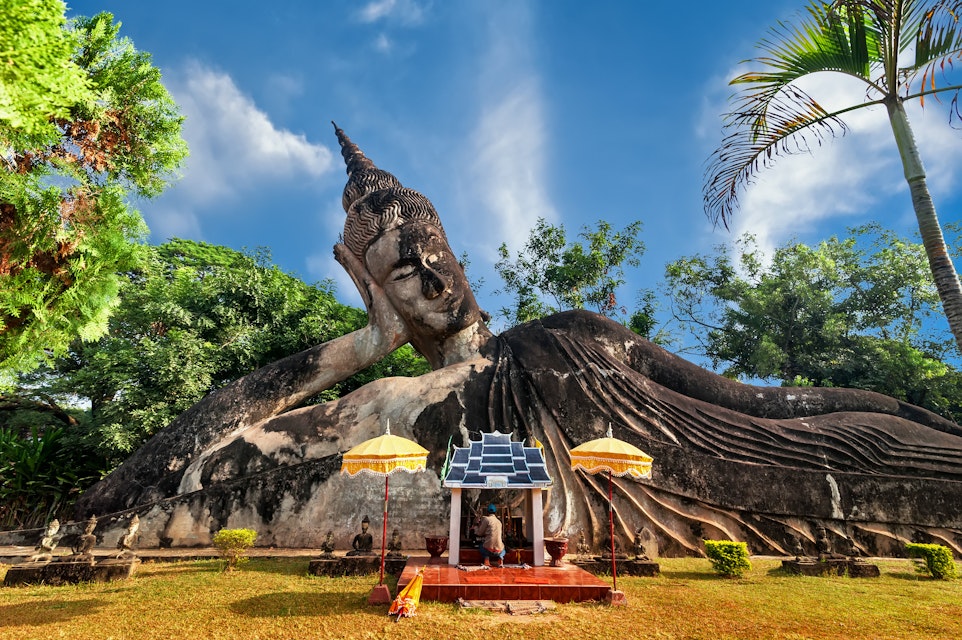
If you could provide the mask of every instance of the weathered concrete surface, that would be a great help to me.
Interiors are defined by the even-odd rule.
[[[380,555],[373,556],[360,556],[340,557],[333,559],[325,559],[319,558],[313,559],[309,562],[308,571],[310,575],[334,577],[365,575],[380,573]],[[385,573],[398,577],[402,572],[407,562],[407,557],[402,558],[385,558]]]
[[[4,586],[36,585],[41,584],[55,586],[63,584],[74,584],[82,582],[107,582],[131,578],[141,561],[135,557],[119,559],[106,559],[96,560],[92,557],[81,558],[70,556],[64,556],[50,561],[15,564],[8,568],[4,580]]]
[[[655,577],[660,576],[660,565],[655,561],[622,560],[615,563],[618,576]],[[611,560],[597,557],[583,560],[575,559],[569,562],[595,575],[611,575]]]
[[[471,433],[496,429],[543,442],[554,484],[545,501],[545,534],[575,536],[583,530],[595,548],[607,524],[607,480],[570,471],[567,452],[573,446],[602,435],[611,422],[616,435],[654,456],[651,481],[615,480],[616,532],[625,540],[642,526],[654,531],[662,556],[701,554],[702,538],[746,540],[752,553],[792,555],[796,537],[812,553],[817,527],[824,526],[836,544],[851,536],[866,555],[900,555],[905,541],[937,542],[962,551],[962,428],[925,411],[875,393],[837,389],[758,388],[724,379],[673,356],[604,318],[586,312],[570,312],[514,328],[490,344],[481,357],[413,379],[379,379],[337,402],[295,410],[239,429],[207,424],[195,439],[192,429],[202,415],[171,425],[172,433],[152,440],[137,455],[83,498],[78,518],[134,508],[141,516],[141,544],[205,545],[218,528],[246,526],[260,531],[264,544],[319,547],[328,529],[335,531],[338,549],[347,547],[364,514],[371,516],[371,532],[379,531],[383,483],[373,478],[346,478],[337,474],[342,451],[380,433],[389,418],[393,432],[414,439],[431,451],[428,473],[392,478],[389,529],[400,528],[405,548],[420,548],[422,536],[447,531],[448,500],[437,475],[450,436],[462,447]]]

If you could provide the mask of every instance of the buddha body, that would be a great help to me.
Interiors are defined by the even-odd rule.
[[[349,178],[343,195],[347,215],[343,242],[335,245],[335,257],[350,274],[369,312],[367,327],[262,368],[208,396],[147,443],[144,448],[82,498],[79,511],[109,512],[162,500],[171,506],[150,516],[149,528],[159,538],[186,540],[222,526],[212,514],[251,513],[247,526],[272,533],[274,545],[318,546],[300,523],[334,527],[357,514],[359,481],[337,475],[341,453],[384,432],[384,425],[429,449],[428,467],[440,470],[450,441],[465,447],[471,433],[497,430],[543,443],[550,475],[565,491],[551,491],[545,504],[545,535],[551,536],[608,523],[606,487],[569,467],[568,449],[603,435],[611,422],[615,435],[654,456],[652,480],[615,479],[616,495],[622,497],[616,535],[628,536],[644,525],[659,533],[659,555],[701,553],[701,538],[735,536],[748,542],[754,553],[786,554],[794,537],[807,536],[810,524],[847,520],[876,555],[897,551],[907,525],[959,551],[954,540],[962,538],[962,429],[948,420],[880,394],[854,390],[755,387],[722,378],[661,349],[604,316],[574,310],[522,324],[495,337],[489,329],[431,202],[376,166],[338,129]],[[299,406],[303,401],[370,365],[407,342],[429,361],[434,371],[415,378],[383,378],[340,398],[320,405]],[[410,497],[403,513],[425,531],[447,528],[447,496],[435,472],[404,479]],[[276,478],[281,494],[265,492],[265,478]],[[935,493],[944,497],[937,505],[924,497]],[[593,540],[608,532],[593,530]]]

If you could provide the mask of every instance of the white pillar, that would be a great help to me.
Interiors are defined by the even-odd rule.
[[[542,488],[532,488],[530,491],[531,496],[532,510],[530,521],[532,523],[533,555],[534,566],[544,566],[545,560],[544,530],[542,496]]]
[[[452,488],[451,499],[449,534],[449,556],[448,565],[455,565],[459,564],[460,544],[461,497],[461,488]]]

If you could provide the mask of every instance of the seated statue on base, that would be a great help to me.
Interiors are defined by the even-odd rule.
[[[373,537],[368,531],[370,522],[369,518],[366,514],[361,522],[361,531],[355,535],[352,541],[352,550],[346,553],[347,556],[367,555],[373,555]]]
[[[53,552],[59,542],[61,536],[57,535],[60,528],[60,523],[58,519],[54,518],[48,524],[38,544],[35,548],[35,553],[27,558],[27,562],[35,562],[48,561],[53,558]]]

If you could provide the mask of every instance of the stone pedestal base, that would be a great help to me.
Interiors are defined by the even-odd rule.
[[[836,576],[847,575],[854,578],[880,577],[880,572],[878,566],[866,562],[842,559],[830,559],[828,560],[782,560],[782,566],[786,571],[797,575],[812,576]]]
[[[656,577],[660,575],[660,566],[657,562],[633,560],[617,560],[616,565],[616,570],[619,576],[623,575],[641,577]],[[580,559],[569,560],[570,563],[596,575],[611,575],[611,560],[595,558],[586,560]]]
[[[381,584],[373,588],[368,600],[368,604],[375,605],[390,604],[393,600],[391,593],[387,585]]]
[[[331,559],[321,558],[312,559],[309,564],[308,571],[309,575],[336,577],[343,576],[366,575],[380,572],[380,556],[370,555],[372,556],[348,556]],[[403,570],[408,558],[406,556],[399,558],[385,558],[385,572],[392,575],[399,576]]]
[[[657,562],[649,561],[632,560],[626,562],[617,564],[617,568],[619,575],[625,575],[641,577],[656,577],[660,575],[660,566]]]
[[[625,594],[621,591],[609,590],[605,596],[605,602],[612,606],[627,606],[627,600]]]
[[[848,576],[855,578],[871,578],[880,577],[879,566],[862,561],[850,561],[848,567]]]
[[[83,582],[107,582],[126,579],[133,575],[140,562],[137,557],[97,560],[93,558],[71,559],[67,556],[60,559],[49,561],[24,563],[11,566],[8,570],[4,580],[4,586],[32,585],[41,584],[51,585],[72,584]]]

